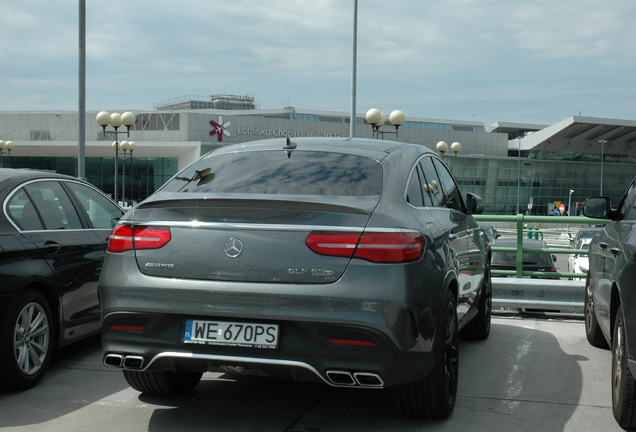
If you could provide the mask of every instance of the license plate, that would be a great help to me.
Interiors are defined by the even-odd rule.
[[[216,345],[271,349],[276,349],[278,346],[278,340],[279,326],[276,324],[263,324],[217,321],[186,320],[183,342],[191,344]]]

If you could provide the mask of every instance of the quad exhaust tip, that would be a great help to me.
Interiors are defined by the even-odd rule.
[[[104,365],[119,368],[139,370],[144,366],[145,360],[143,356],[133,355],[126,355],[110,353],[105,356],[104,361]]]
[[[354,386],[367,387],[382,388],[385,384],[379,374],[368,372],[354,372],[354,373],[347,371],[333,370],[325,372],[328,378],[331,383],[337,386]]]

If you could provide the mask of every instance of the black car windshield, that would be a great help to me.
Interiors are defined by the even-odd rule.
[[[338,153],[298,151],[292,153],[290,158],[284,151],[266,151],[225,154],[205,158],[193,164],[166,183],[160,190],[166,192],[205,193],[285,194],[349,196],[359,196],[380,195],[382,190],[382,167],[377,161],[362,156]]]

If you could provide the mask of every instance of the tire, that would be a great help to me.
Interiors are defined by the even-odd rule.
[[[197,386],[200,381],[202,376],[202,372],[178,372],[168,371],[142,372],[123,370],[124,376],[129,385],[134,389],[142,393],[161,396],[171,396],[182,395],[190,392]]]
[[[622,304],[617,311],[616,321],[613,333],[612,346],[612,404],[614,417],[621,427],[625,429],[632,429],[636,428],[636,383],[628,365],[627,359],[626,344],[625,321]]]
[[[472,340],[484,340],[488,338],[491,328],[492,306],[492,285],[491,281],[490,268],[486,267],[484,274],[484,281],[480,295],[479,302],[477,306],[478,310],[477,315],[461,330],[461,337]]]
[[[435,361],[433,368],[429,375],[424,381],[400,385],[391,388],[391,394],[394,406],[397,411],[405,415],[414,417],[439,419],[448,417],[454,409],[457,394],[459,349],[459,338],[456,305],[456,300],[450,291],[447,291],[444,303],[443,315],[436,332],[433,350]]]
[[[595,312],[590,279],[589,274],[587,275],[585,289],[585,306],[584,304],[585,322],[586,338],[591,345],[600,348],[607,348],[608,345],[598,323]]]
[[[0,389],[7,390],[25,390],[36,386],[44,375],[51,360],[55,344],[55,330],[53,316],[49,304],[41,293],[32,289],[27,289],[18,296],[13,304],[8,307],[6,315],[0,318],[0,371]]]

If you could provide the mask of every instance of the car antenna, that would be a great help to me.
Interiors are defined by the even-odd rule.
[[[293,150],[297,148],[297,144],[291,141],[289,137],[286,138],[286,143],[283,147],[283,148],[287,154],[288,158],[291,158],[291,154]]]

